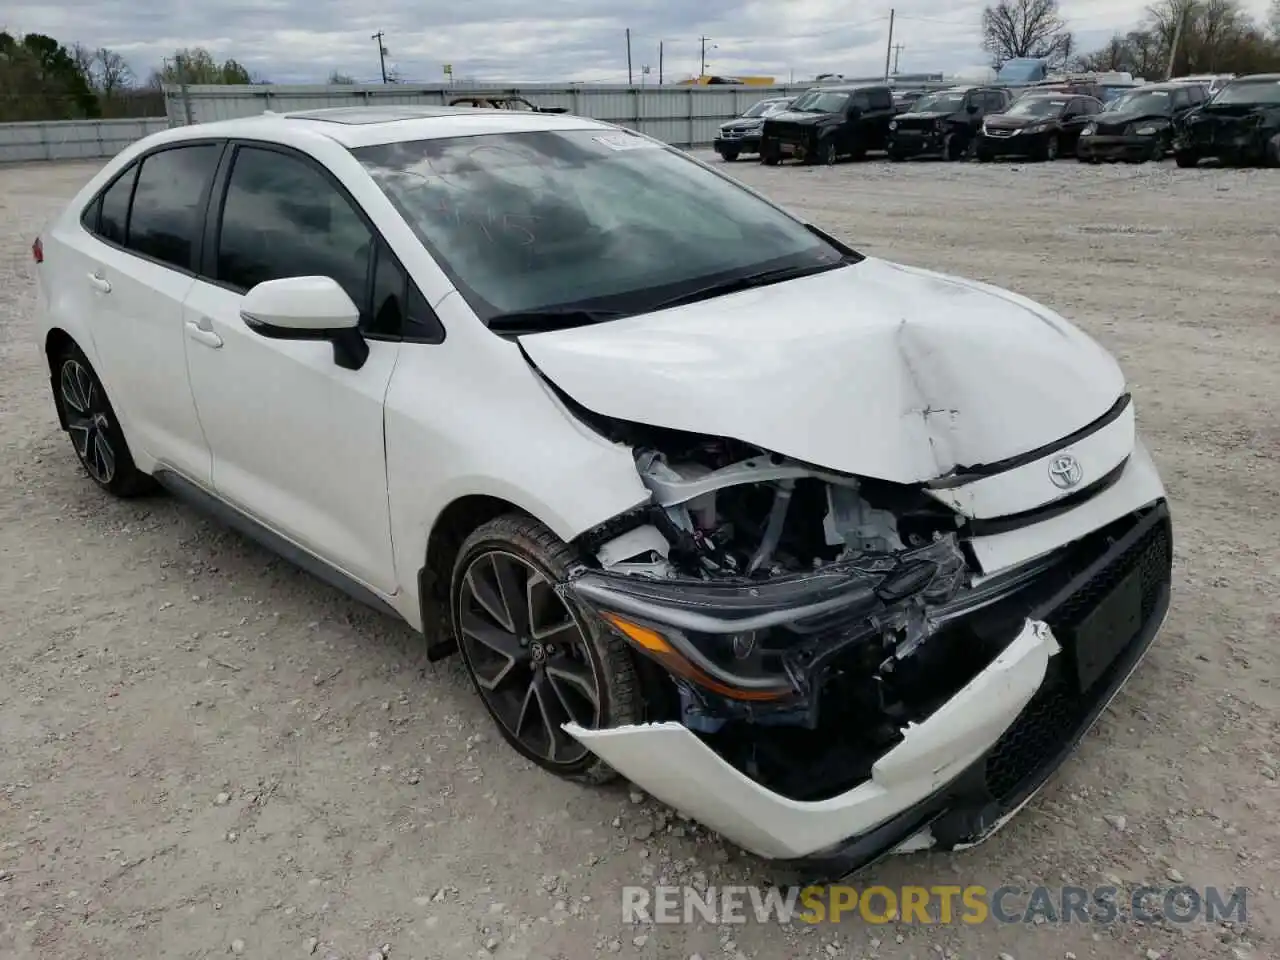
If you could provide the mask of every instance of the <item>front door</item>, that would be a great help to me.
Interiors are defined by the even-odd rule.
[[[244,292],[262,281],[293,276],[322,275],[335,279],[362,310],[362,326],[367,332],[376,312],[371,309],[378,243],[373,231],[352,200],[312,160],[290,151],[241,145],[232,159],[213,256],[205,261],[211,279],[197,281],[185,303],[190,377],[199,419],[212,452],[213,489],[220,497],[366,586],[388,595],[397,591],[389,524],[382,404],[401,345],[393,339],[371,339],[368,360],[356,371],[338,366],[329,342],[269,339],[252,332],[239,317]]]

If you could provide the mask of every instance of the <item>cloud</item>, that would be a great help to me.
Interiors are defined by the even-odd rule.
[[[632,69],[637,79],[646,63],[656,81],[661,43],[665,80],[682,78],[700,71],[701,37],[707,35],[707,72],[806,79],[824,71],[866,76],[883,71],[888,34],[888,6],[852,6],[832,0],[789,0],[783,4],[761,0],[634,0],[629,5],[600,0],[466,0],[211,0],[150,8],[96,0],[46,0],[26,7],[8,30],[51,34],[62,41],[109,47],[125,55],[136,73],[144,77],[177,47],[205,46],[220,58],[235,57],[255,74],[276,82],[317,83],[335,69],[367,82],[380,79],[375,31],[384,31],[389,65],[406,81],[434,82],[443,79],[443,64],[452,63],[455,77],[491,80],[626,82],[627,76],[626,28],[631,28]],[[985,62],[979,24],[983,2],[961,0],[945,6],[928,0],[895,0],[898,67],[904,72],[953,71]],[[1131,29],[1142,19],[1147,0],[1061,0],[1062,13],[1085,49],[1102,44],[1113,32]],[[1245,7],[1261,16],[1268,0],[1246,0]]]

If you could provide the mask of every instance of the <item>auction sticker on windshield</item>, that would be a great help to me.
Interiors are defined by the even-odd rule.
[[[637,135],[626,133],[620,133],[592,137],[593,140],[610,149],[618,151],[644,148],[661,149],[662,145],[658,143]]]

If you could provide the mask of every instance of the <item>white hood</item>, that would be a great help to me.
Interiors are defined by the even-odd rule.
[[[904,483],[934,479],[956,468],[1004,460],[1062,439],[1106,413],[1124,391],[1123,375],[1115,361],[1092,339],[1050,311],[1026,299],[987,285],[869,258],[856,265],[651,314],[521,338],[522,345],[535,365],[567,394],[590,411],[638,423],[733,438],[828,469]]]

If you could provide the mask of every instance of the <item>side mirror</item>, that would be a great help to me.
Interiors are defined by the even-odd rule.
[[[242,301],[240,313],[242,319],[251,330],[264,337],[286,340],[325,340],[333,343],[335,363],[347,369],[360,369],[368,357],[368,345],[358,330],[359,310],[349,296],[337,282],[327,276],[300,276],[261,282],[250,289]]]

